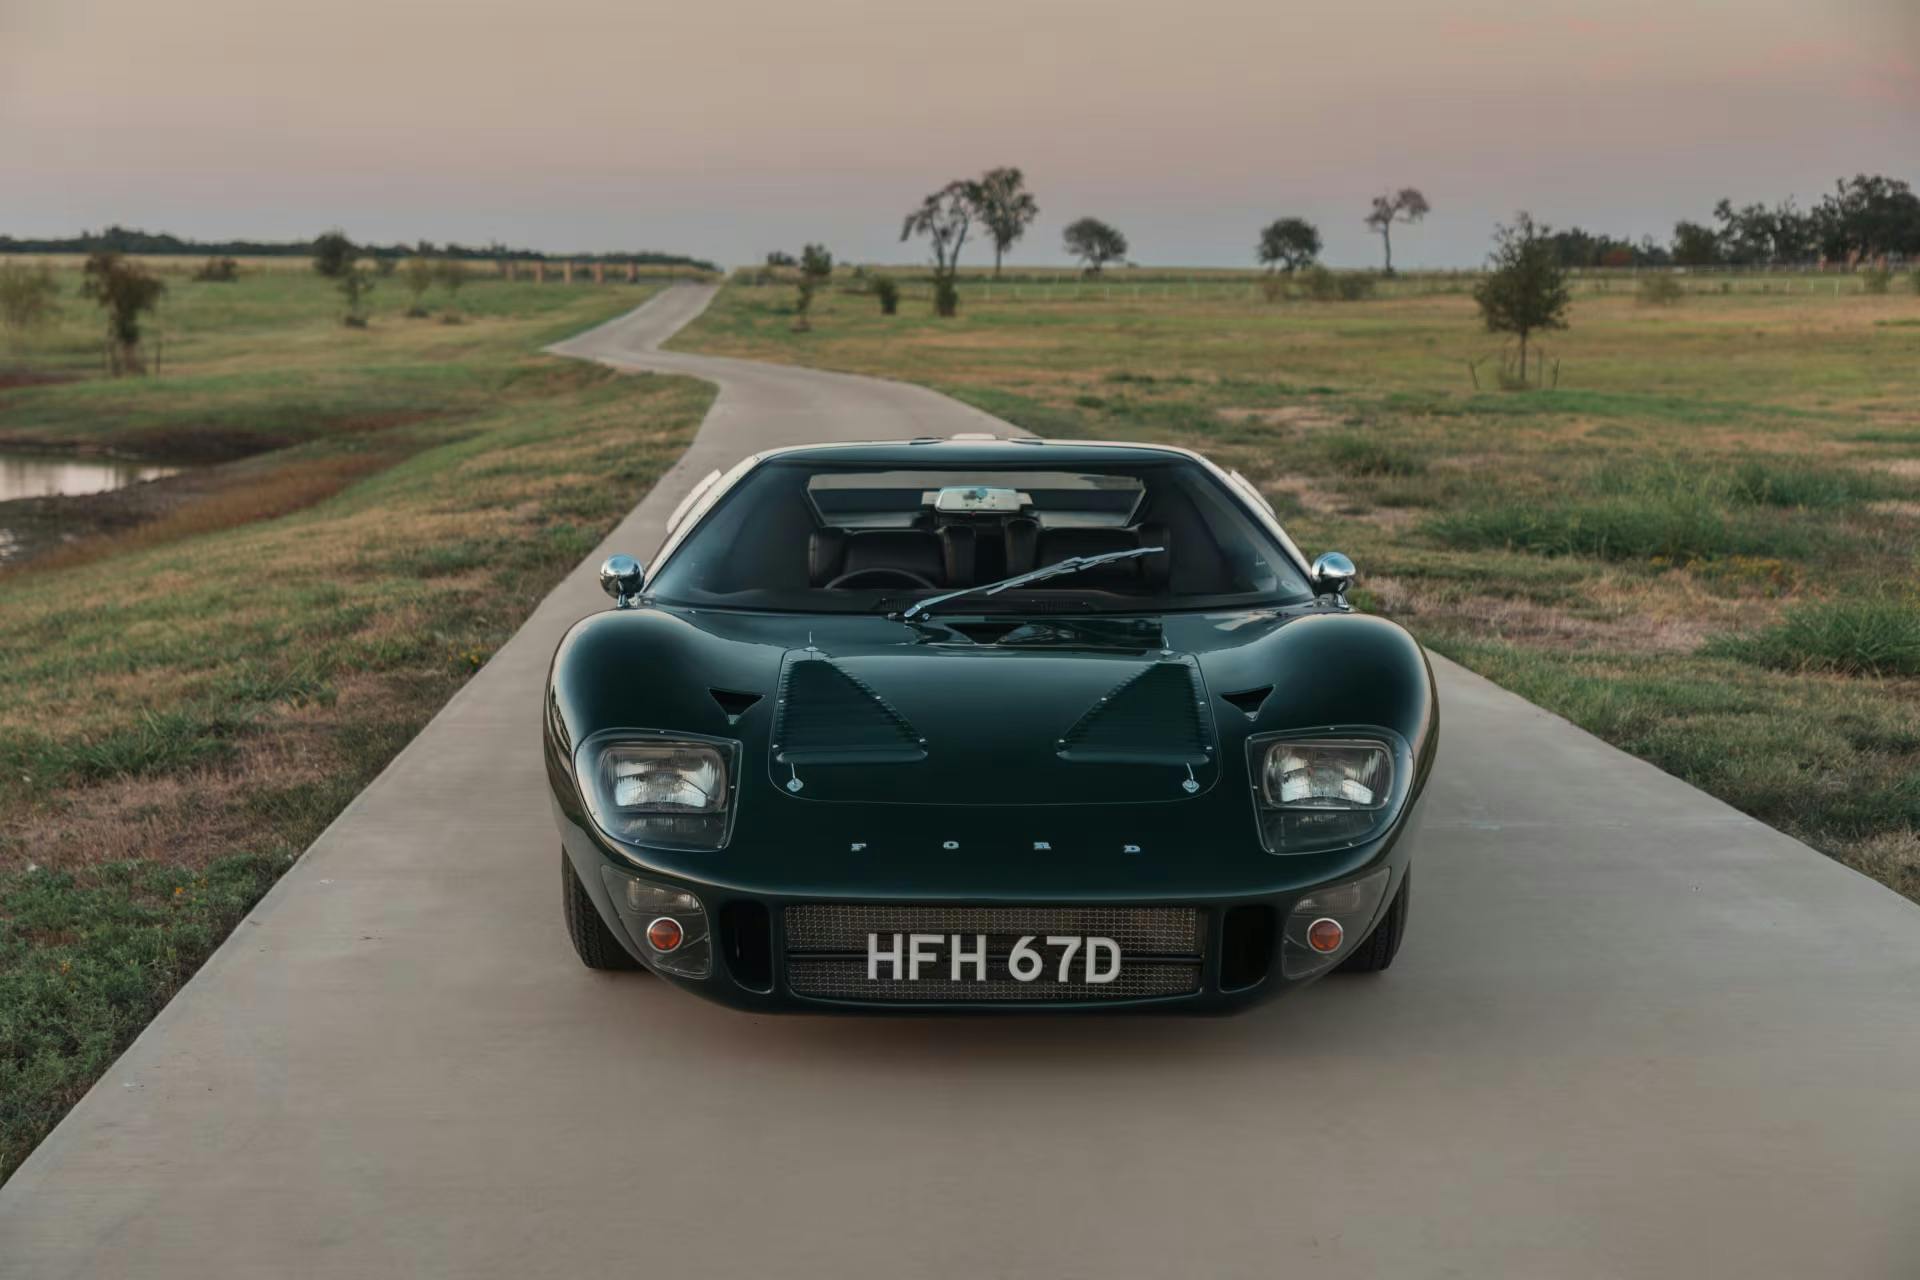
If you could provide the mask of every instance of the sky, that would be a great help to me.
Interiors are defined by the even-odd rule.
[[[501,241],[555,252],[660,249],[736,264],[819,240],[846,261],[909,262],[924,251],[898,242],[901,216],[932,188],[1000,164],[1022,167],[1042,214],[1010,256],[1012,266],[1061,266],[1060,228],[1085,214],[1119,226],[1142,265],[1249,266],[1260,226],[1289,214],[1317,222],[1335,266],[1377,263],[1380,244],[1360,222],[1374,193],[1412,184],[1427,194],[1433,213],[1394,235],[1397,266],[1475,266],[1496,222],[1523,208],[1551,224],[1666,240],[1677,218],[1704,219],[1717,199],[1815,202],[1838,176],[1881,171],[1920,184],[1920,0],[1122,0],[461,0],[0,0],[0,234],[47,236],[115,223],[206,238],[304,238],[336,224],[361,240]]]

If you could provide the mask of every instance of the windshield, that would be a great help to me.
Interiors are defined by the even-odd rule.
[[[1308,585],[1280,545],[1204,467],[1185,458],[1162,458],[1054,471],[1039,467],[904,468],[776,459],[749,473],[711,510],[648,584],[647,594],[666,603],[804,612],[860,612],[901,608],[918,600],[1019,575],[1073,558],[1143,551],[989,596],[971,596],[946,607],[971,612],[1125,612],[1299,602],[1312,597]]]

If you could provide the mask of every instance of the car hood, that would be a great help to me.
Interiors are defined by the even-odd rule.
[[[1173,650],[1092,650],[1075,647],[1014,648],[937,642],[788,650],[783,656],[766,760],[773,783],[799,799],[870,804],[1025,805],[1178,801],[1202,794],[1217,781],[1219,746],[1204,679],[1194,655]]]

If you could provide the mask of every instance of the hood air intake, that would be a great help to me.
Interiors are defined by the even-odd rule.
[[[1198,765],[1210,762],[1207,720],[1196,672],[1188,660],[1157,662],[1139,669],[1088,710],[1066,735],[1057,754],[1063,759],[1075,762]]]
[[[827,658],[807,656],[790,657],[783,672],[774,732],[776,759],[785,764],[868,764],[912,762],[925,759],[927,754],[914,727],[871,688]]]

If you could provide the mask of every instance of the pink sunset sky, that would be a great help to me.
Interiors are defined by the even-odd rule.
[[[1435,211],[1395,240],[1400,265],[1472,265],[1482,258],[1492,224],[1521,207],[1554,224],[1665,240],[1678,217],[1704,219],[1715,199],[1815,201],[1841,175],[1874,170],[1920,183],[1920,0],[1540,0],[1536,3],[1295,0],[979,0],[934,6],[910,0],[529,0],[415,4],[378,0],[0,0],[0,234],[54,234],[118,223],[203,237],[304,237],[336,224],[362,240],[497,240],[554,250],[666,248],[735,263],[818,239],[848,260],[902,261],[920,253],[896,242],[901,214],[931,187],[999,164],[1024,167],[1043,216],[1009,260],[1016,266],[1062,264],[1059,228],[1084,213],[1118,224],[1142,264],[1250,265],[1258,226],[1285,213],[1317,221],[1335,265],[1375,263],[1379,245],[1359,223],[1373,192],[1419,185]]]

